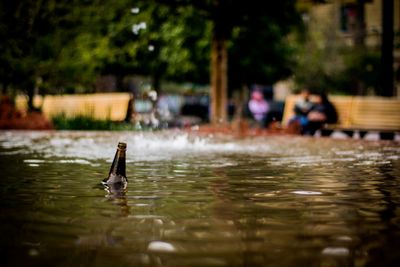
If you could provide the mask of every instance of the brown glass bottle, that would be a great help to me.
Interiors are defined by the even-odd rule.
[[[103,184],[104,183],[108,185],[115,184],[125,184],[127,183],[126,172],[126,147],[127,147],[126,143],[119,142],[116,153],[114,157],[113,162],[110,169],[108,177],[103,180]]]

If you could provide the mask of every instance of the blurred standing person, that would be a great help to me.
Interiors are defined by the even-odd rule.
[[[267,116],[270,108],[268,102],[265,100],[262,92],[258,90],[254,90],[251,95],[251,98],[248,103],[248,108],[252,116],[252,117],[260,127],[266,127],[267,121]]]
[[[135,111],[135,101],[134,94],[130,94],[130,98],[128,102],[127,110],[126,115],[124,120],[127,124],[128,123],[132,122],[132,119],[134,115]]]

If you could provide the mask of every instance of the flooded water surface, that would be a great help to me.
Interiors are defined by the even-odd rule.
[[[269,137],[236,139],[228,137],[200,137],[177,132],[142,133],[68,132],[0,132],[0,221],[2,232],[0,266],[400,266],[400,143],[308,138]],[[129,184],[125,194],[109,194],[99,183],[107,175],[119,140],[127,143],[127,173]]]

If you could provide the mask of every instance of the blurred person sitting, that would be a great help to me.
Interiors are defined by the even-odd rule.
[[[338,115],[335,107],[329,100],[325,93],[321,93],[316,96],[315,100],[315,104],[308,114],[306,124],[302,126],[302,134],[314,135],[316,131],[322,128],[324,124],[329,123],[336,123],[338,120]]]
[[[314,105],[314,103],[310,101],[310,91],[307,89],[303,89],[300,94],[301,98],[295,103],[294,111],[296,115],[305,116],[310,112]]]
[[[295,115],[289,120],[289,124],[288,127],[291,128],[297,128],[301,129],[299,131],[303,128],[308,124],[308,119],[307,117],[309,113],[314,107],[314,103],[310,101],[310,92],[309,90],[305,88],[300,93],[300,97],[296,102],[294,107],[294,111]]]
[[[268,113],[270,109],[268,102],[265,99],[262,92],[258,90],[254,90],[251,95],[251,98],[248,103],[248,109],[252,118],[253,118],[259,127],[266,127],[268,122]]]

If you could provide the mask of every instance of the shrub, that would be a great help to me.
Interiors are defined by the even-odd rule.
[[[110,121],[109,119],[103,120],[96,119],[90,116],[84,115],[80,115],[73,117],[68,117],[64,114],[53,116],[52,121],[55,129],[60,130],[108,130],[117,131],[132,130],[136,130],[135,126],[130,123]]]

